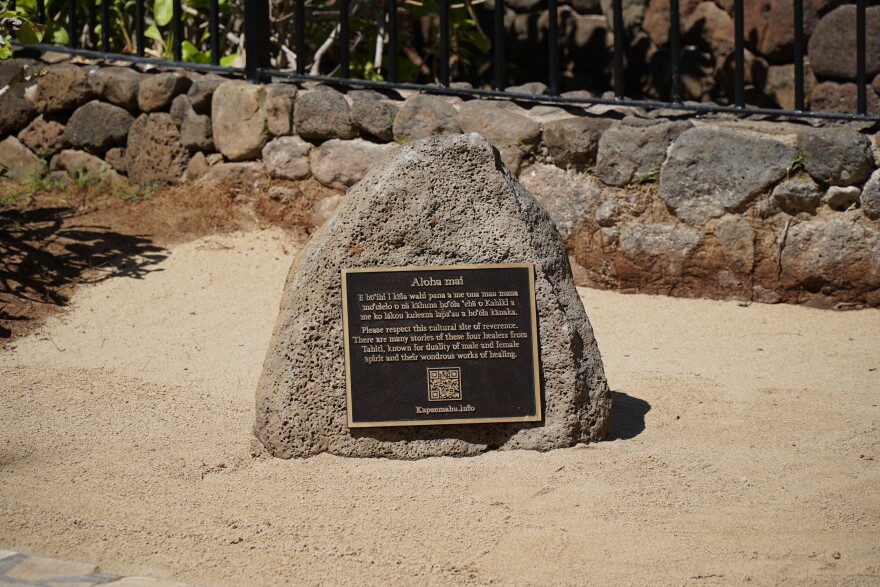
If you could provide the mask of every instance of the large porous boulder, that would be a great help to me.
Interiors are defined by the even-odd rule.
[[[305,457],[324,452],[345,456],[411,459],[445,455],[457,456],[474,455],[493,448],[546,450],[604,438],[610,422],[610,398],[596,341],[572,279],[566,252],[551,219],[499,160],[499,155],[485,138],[474,134],[433,137],[406,145],[381,166],[373,169],[342,201],[336,213],[300,252],[290,271],[279,314],[256,394],[256,437],[277,457]],[[390,266],[534,262],[545,420],[535,423],[368,428],[352,431],[347,427],[345,371],[340,274],[342,268]]]
[[[457,120],[457,113],[455,109],[448,101],[436,96],[421,94],[410,97],[406,100],[394,119],[393,126],[393,134],[396,141],[406,142],[439,134],[457,133],[461,130]]]
[[[126,160],[125,165],[131,182],[141,185],[177,183],[186,169],[189,158],[188,151],[181,143],[179,130],[168,113],[152,113],[139,116],[130,127],[126,149]]]
[[[808,129],[798,135],[798,148],[803,153],[804,167],[807,173],[816,180],[826,185],[845,186],[862,183],[868,178],[874,167],[874,160],[870,139],[853,129],[842,127]]]
[[[832,112],[850,114],[858,111],[858,92],[856,83],[839,83],[827,81],[815,85],[810,96],[810,109],[817,112]],[[870,86],[866,90],[867,114],[880,115],[880,98]]]
[[[78,108],[69,119],[64,132],[66,140],[72,145],[94,153],[102,154],[112,147],[125,145],[129,129],[134,120],[131,114],[122,107],[94,100]]]
[[[320,147],[312,150],[309,158],[311,171],[315,178],[326,186],[343,190],[353,185],[363,177],[371,167],[380,161],[399,146],[393,143],[383,144],[372,143],[362,139],[356,139],[348,141],[333,139],[323,143]]]
[[[819,22],[809,40],[808,52],[811,65],[817,77],[847,81],[855,81],[857,72],[856,49],[856,5],[850,4],[837,8],[823,17]],[[866,8],[867,22],[867,53],[866,72],[869,80],[880,71],[880,5]]]
[[[296,133],[304,139],[318,141],[333,139],[354,139],[357,135],[357,131],[352,122],[350,107],[344,96],[340,93],[328,88],[321,89],[299,95],[296,100],[294,107],[294,125]]]
[[[23,82],[13,82],[9,86],[7,91],[0,96],[0,135],[13,134],[25,128],[37,115],[37,108],[25,95],[31,84]]]
[[[482,134],[499,150],[503,162],[513,173],[518,174],[525,155],[533,151],[540,141],[541,131],[538,123],[523,115],[513,111],[502,104],[494,101],[472,100],[462,105],[458,113],[458,122],[463,133],[476,132]]]
[[[646,124],[633,120],[631,124],[624,124],[613,126],[603,133],[599,141],[596,170],[596,176],[608,185],[623,186],[636,181],[661,165],[665,160],[668,147],[680,134],[692,126],[690,122],[681,121]]]
[[[146,112],[158,111],[167,108],[178,95],[187,92],[192,83],[190,78],[177,72],[165,72],[163,73],[155,73],[144,77],[139,85],[138,96],[138,106],[141,111]]]
[[[294,129],[293,122],[293,116],[294,106],[297,90],[294,86],[278,84],[269,85],[266,98],[265,107],[267,122],[267,127],[270,133],[275,136],[284,136],[291,135]]]
[[[49,157],[65,148],[68,144],[65,134],[65,125],[59,120],[50,116],[40,115],[18,134],[18,139],[40,157]]]
[[[112,186],[122,186],[126,184],[125,179],[105,161],[96,156],[84,151],[74,150],[64,150],[52,158],[50,166],[51,172],[65,172],[70,179],[92,183],[105,182]]]
[[[46,162],[38,157],[15,137],[11,136],[0,142],[0,178],[18,181],[42,177],[46,172],[47,167]]]
[[[611,125],[611,121],[604,118],[582,117],[569,117],[548,122],[543,125],[543,143],[556,165],[564,169],[571,168],[581,170],[595,163],[601,136]]]
[[[200,114],[211,114],[212,99],[214,92],[227,80],[221,79],[200,79],[194,81],[187,92],[187,96],[193,109]]]
[[[227,81],[215,90],[212,100],[212,115],[213,139],[216,147],[229,161],[238,161],[258,158],[269,137],[265,108],[266,90],[264,86],[252,84],[244,81]]]
[[[660,196],[677,217],[691,224],[701,224],[728,211],[738,211],[757,195],[784,177],[796,155],[795,149],[776,140],[722,128],[697,127],[682,133],[671,147],[666,161],[661,168],[660,181]]]
[[[40,113],[53,113],[72,110],[90,100],[95,96],[94,91],[89,81],[86,70],[75,65],[62,63],[50,66],[45,70],[45,74],[38,80],[37,87],[36,106]]]
[[[110,103],[132,111],[138,109],[138,94],[143,75],[129,68],[123,67],[96,67],[88,70],[88,79],[94,93]]]
[[[746,0],[744,14],[745,39],[748,47],[774,63],[791,61],[793,56],[794,38],[794,0]],[[805,38],[811,34],[817,18],[811,2],[804,2],[803,19]]]

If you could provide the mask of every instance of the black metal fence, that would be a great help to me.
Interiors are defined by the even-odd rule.
[[[36,45],[35,49],[57,51],[99,59],[117,59],[246,76],[254,81],[279,78],[381,88],[413,89],[438,93],[505,98],[548,103],[598,104],[627,104],[649,108],[675,108],[700,112],[748,113],[878,121],[880,116],[868,113],[867,44],[866,0],[856,0],[856,112],[810,112],[805,109],[804,33],[804,0],[794,0],[794,108],[790,110],[752,106],[746,103],[746,58],[744,20],[745,0],[734,0],[733,92],[726,103],[696,103],[683,101],[681,69],[682,41],[679,0],[669,0],[668,64],[669,88],[666,101],[627,96],[625,85],[625,38],[623,0],[612,0],[611,88],[614,97],[560,96],[559,0],[547,0],[546,73],[541,80],[550,88],[546,96],[508,92],[505,16],[503,0],[496,0],[491,9],[491,50],[482,55],[491,70],[491,81],[473,89],[452,83],[450,65],[455,56],[450,41],[451,30],[450,13],[463,5],[452,6],[449,0],[436,0],[437,42],[438,48],[432,83],[416,83],[402,80],[399,72],[400,30],[398,0],[386,0],[377,6],[378,19],[382,19],[381,49],[392,56],[380,79],[357,79],[352,75],[350,50],[352,46],[351,0],[338,0],[321,14],[334,16],[336,21],[328,41],[338,52],[334,75],[321,75],[307,69],[306,27],[317,13],[309,0],[292,0],[292,63],[290,68],[278,68],[270,36],[280,19],[270,16],[270,0],[243,0],[240,44],[243,55],[238,65],[223,64],[220,52],[223,40],[221,15],[228,6],[220,0],[197,0],[199,9],[195,16],[205,21],[194,24],[210,49],[196,59],[185,59],[185,52],[193,46],[185,38],[183,0],[158,0],[147,7],[147,0],[118,0],[115,6],[111,0],[29,0],[35,3],[36,19],[41,23],[63,22],[67,40],[62,46],[57,40]],[[113,20],[131,18],[134,33],[122,48],[111,46]],[[148,49],[148,40],[157,43],[153,28],[161,11],[167,32],[162,55]],[[193,17],[193,9],[187,5],[187,17]]]

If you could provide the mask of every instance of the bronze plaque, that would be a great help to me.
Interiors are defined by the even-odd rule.
[[[342,280],[348,420],[349,427],[365,427],[541,421],[541,411],[534,270],[533,264],[354,268],[342,270]]]

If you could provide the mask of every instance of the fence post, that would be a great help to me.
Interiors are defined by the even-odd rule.
[[[258,80],[267,77],[259,72],[260,68],[265,68],[271,66],[269,38],[270,34],[269,0],[245,0],[244,6],[245,10],[245,72],[247,79]]]

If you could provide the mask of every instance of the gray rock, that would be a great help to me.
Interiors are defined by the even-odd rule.
[[[33,59],[23,58],[11,58],[0,61],[0,88],[7,85],[24,81],[28,78],[37,74],[42,67],[41,63]]]
[[[541,82],[529,82],[524,84],[507,87],[505,91],[512,94],[521,94],[529,96],[541,96],[549,94],[549,87],[545,84]]]
[[[309,159],[309,153],[314,146],[297,136],[291,137],[279,137],[266,144],[262,152],[262,159],[271,178],[278,179],[287,179],[292,180],[305,179],[311,175]]]
[[[201,79],[193,82],[187,92],[187,96],[194,110],[201,114],[211,114],[211,107],[213,95],[217,88],[227,80],[220,79]]]
[[[64,135],[65,127],[63,123],[56,118],[40,115],[17,135],[21,142],[39,156],[47,158],[69,146]]]
[[[793,148],[772,139],[762,138],[722,128],[699,127],[691,129],[681,134],[671,147],[666,161],[661,168],[660,181],[660,196],[677,217],[691,224],[701,224],[712,218],[721,216],[726,211],[738,211],[754,197],[785,176],[788,167],[797,154]]]
[[[701,241],[701,234],[695,230],[679,223],[644,223],[631,226],[624,230],[620,238],[620,248],[626,258],[635,265],[651,273],[667,276],[680,276],[686,264]]]
[[[524,170],[520,175],[519,180],[549,214],[564,241],[576,234],[588,219],[588,212],[602,194],[602,187],[593,177],[570,170],[563,170],[555,166],[543,164],[535,164]]]
[[[861,183],[868,178],[874,167],[874,159],[869,138],[850,128],[840,127],[808,129],[798,135],[798,148],[803,153],[805,170],[818,182],[828,185],[846,186]]]
[[[385,144],[372,143],[362,139],[347,140],[331,139],[311,151],[309,158],[311,171],[315,178],[326,186],[343,190],[353,185],[364,177],[369,170],[397,148],[399,146],[393,143]]]
[[[321,227],[331,218],[338,208],[342,200],[342,195],[338,194],[319,199],[313,206],[310,218],[310,224],[314,227]]]
[[[31,84],[25,83],[13,83],[5,93],[0,96],[0,135],[15,134],[27,126],[38,114],[36,106],[25,96]]]
[[[79,150],[63,150],[52,159],[50,169],[54,172],[63,171],[73,180],[97,183],[106,180],[118,183],[122,181],[120,176],[114,171],[110,165],[95,155]]]
[[[215,146],[229,161],[238,161],[258,158],[269,137],[265,108],[266,90],[264,86],[252,84],[244,81],[227,81],[214,92],[212,102],[212,114],[213,136]]]
[[[546,450],[604,438],[610,423],[610,398],[597,345],[571,277],[571,271],[562,243],[548,215],[505,168],[497,166],[497,154],[483,137],[474,135],[433,137],[401,148],[397,155],[375,169],[344,197],[337,213],[307,244],[291,268],[278,319],[257,390],[255,434],[271,454],[282,458],[305,457],[324,452],[353,457],[413,458],[474,455],[493,448]],[[340,270],[345,267],[506,263],[529,262],[535,263],[545,421],[532,424],[463,425],[375,428],[352,431],[347,427]],[[427,222],[426,211],[437,220]]]
[[[42,177],[47,171],[46,162],[38,157],[19,141],[16,137],[10,136],[0,142],[0,178],[9,179],[15,181],[20,181]]]
[[[170,115],[166,113],[153,113],[139,115],[129,130],[126,152],[126,168],[131,182],[139,185],[162,184],[172,184],[178,181],[186,169],[189,158],[188,152],[180,142],[180,134]]]
[[[837,210],[846,210],[855,204],[859,199],[861,191],[857,186],[830,186],[823,199],[830,208]]]
[[[793,215],[803,212],[814,214],[821,200],[822,196],[816,183],[809,176],[802,176],[783,181],[773,189],[772,198],[777,207],[787,213]]]
[[[583,117],[572,117],[548,122],[543,125],[543,142],[556,165],[564,169],[571,168],[582,170],[591,165],[595,164],[601,136],[611,125],[611,121],[605,118]]]
[[[525,155],[534,151],[540,141],[541,131],[539,124],[529,118],[504,107],[499,107],[499,103],[495,101],[472,100],[463,104],[458,113],[458,122],[463,133],[476,132],[484,136],[499,150],[503,162],[514,174],[518,174]]]
[[[338,92],[328,89],[321,89],[299,95],[294,106],[294,125],[297,134],[305,139],[319,141],[331,139],[354,139],[358,134],[352,122],[350,108],[344,96]]]
[[[116,147],[108,150],[104,156],[104,160],[116,171],[123,174],[127,173],[126,166],[125,148]]]
[[[597,209],[595,214],[595,218],[600,227],[610,227],[616,224],[620,218],[621,208],[618,201],[613,198],[604,201]]]
[[[285,185],[273,185],[268,190],[267,195],[269,199],[286,205],[294,201],[301,193],[300,191],[289,186]]]
[[[811,93],[809,106],[812,111],[822,112],[851,113],[857,112],[858,102],[856,83],[839,83],[828,81],[816,84]],[[868,114],[880,115],[880,97],[869,87],[866,92],[867,108]]]
[[[294,132],[293,121],[294,104],[297,93],[296,87],[290,85],[272,84],[268,89],[265,106],[267,121],[267,127],[270,133],[275,136],[288,136]]]
[[[729,267],[742,274],[750,274],[754,268],[755,256],[755,243],[756,233],[746,218],[734,216],[729,216],[720,220],[715,228],[714,233],[719,242],[726,261]]]
[[[143,75],[129,68],[123,67],[95,67],[88,70],[88,80],[95,94],[111,104],[133,111],[138,108],[138,94]]]
[[[880,169],[873,173],[871,177],[865,185],[860,196],[860,204],[863,211],[868,218],[875,220],[880,219]]]
[[[836,8],[821,19],[809,39],[808,52],[812,68],[818,77],[836,80],[855,81],[856,74],[856,6],[852,4]],[[880,71],[880,6],[871,6],[866,9],[867,39],[867,53],[866,72],[869,80]]]
[[[351,115],[355,126],[364,133],[385,141],[390,141],[394,139],[393,130],[393,123],[399,109],[398,105],[377,92],[366,90],[352,91],[349,95],[351,102]]]
[[[596,176],[608,185],[625,186],[640,179],[665,161],[668,148],[680,134],[691,127],[691,122],[666,122],[648,125],[638,125],[623,124],[613,126],[604,132],[599,140],[596,167]]]
[[[38,111],[43,114],[60,112],[72,110],[94,98],[94,93],[85,70],[73,64],[62,63],[47,67],[43,76],[38,79],[37,86],[36,106]]]
[[[182,124],[184,119],[189,112],[195,112],[190,103],[186,94],[180,94],[174,98],[169,112],[175,124],[179,129]]]
[[[78,108],[69,119],[64,132],[65,139],[73,146],[95,153],[102,154],[108,149],[112,147],[125,145],[129,129],[134,121],[130,113],[123,108],[99,101],[94,100]]]
[[[162,110],[170,106],[175,97],[187,91],[192,83],[191,79],[177,72],[159,72],[144,77],[139,85],[138,96],[138,108],[144,112],[152,112]]]
[[[192,110],[184,118],[180,128],[181,138],[181,144],[188,149],[192,151],[213,151],[215,147],[213,139],[213,126],[211,118],[207,115],[199,114]]]
[[[455,108],[448,102],[438,97],[429,95],[420,94],[411,97],[406,100],[394,119],[393,132],[395,140],[402,142],[406,142],[440,134],[459,133],[460,129]]]
[[[808,292],[831,293],[835,290],[854,291],[870,291],[880,288],[880,231],[855,221],[850,217],[840,215],[827,219],[818,218],[812,221],[791,224],[782,250],[781,265],[783,278],[795,280]]]

